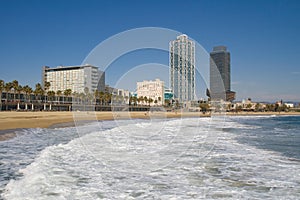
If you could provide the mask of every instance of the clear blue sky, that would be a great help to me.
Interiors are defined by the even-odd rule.
[[[226,45],[231,53],[232,90],[236,91],[238,100],[250,97],[255,101],[267,100],[265,101],[285,100],[300,101],[300,68],[299,64],[300,32],[300,1],[294,0],[253,0],[249,1],[231,0],[183,1],[169,0],[128,1],[52,0],[19,0],[0,0],[0,78],[7,82],[16,79],[23,85],[30,84],[33,88],[36,82],[41,82],[41,67],[45,65],[53,67],[60,65],[79,65],[91,50],[102,41],[115,34],[129,29],[149,26],[169,28],[185,33],[197,41],[209,52],[215,45]],[[168,65],[168,54],[158,54],[153,61]],[[146,55],[140,55],[137,64],[152,61]],[[114,79],[113,74],[107,74],[107,83]],[[123,65],[130,63],[124,59]]]

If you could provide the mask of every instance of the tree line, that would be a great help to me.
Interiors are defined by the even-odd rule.
[[[19,84],[20,83],[16,80],[11,81],[13,82],[6,82],[6,83],[2,80],[0,80],[0,99],[2,103],[3,93],[6,95],[4,95],[5,101],[16,102],[20,102],[20,100],[24,100],[26,102],[30,102],[36,100],[41,100],[45,98],[46,97],[53,97],[58,96],[56,97],[64,96],[69,97],[72,93],[71,89],[68,89],[64,91],[60,91],[60,90],[56,92],[52,91],[49,91],[50,83],[48,82],[45,83],[44,90],[40,83],[36,83],[35,88],[33,88],[28,85],[23,86]]]
[[[106,105],[107,106],[113,104],[128,104],[133,106],[142,105],[146,105],[150,106],[152,103],[156,104],[160,103],[162,98],[154,99],[143,96],[138,97],[134,96],[124,96],[111,93],[107,91],[98,91],[90,92],[88,88],[84,88],[84,92],[80,93],[74,92],[70,89],[67,89],[63,91],[59,90],[55,92],[49,89],[51,85],[50,82],[45,82],[44,87],[39,83],[35,84],[35,88],[33,88],[28,85],[22,86],[16,79],[11,82],[5,82],[4,80],[0,80],[0,103],[5,102],[10,102],[14,103],[21,102],[30,103],[34,102],[55,103],[70,103],[74,101],[78,103],[85,102],[90,102],[90,104]]]

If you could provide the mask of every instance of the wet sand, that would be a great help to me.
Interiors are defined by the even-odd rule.
[[[15,130],[25,128],[43,128],[68,127],[84,123],[85,122],[107,120],[129,119],[132,118],[144,119],[159,118],[173,118],[200,117],[208,117],[211,115],[209,113],[203,114],[199,112],[182,112],[184,113],[176,112],[0,112],[0,141],[3,140],[9,139],[15,136]],[[238,113],[227,113],[224,115],[231,116],[244,116],[267,115],[300,115],[300,112],[283,112],[279,113],[271,112],[240,112]]]
[[[209,116],[208,114],[204,115],[198,112],[183,113],[177,112],[128,112],[0,112],[0,130],[5,130],[23,128],[47,128],[53,126],[57,124],[70,124],[70,127],[74,122],[85,121],[110,120],[124,119],[137,118],[141,119],[160,118],[171,118],[188,117],[192,117]]]
[[[14,130],[9,130],[11,131],[3,130],[5,131],[0,131],[0,141],[2,141],[10,139],[16,136],[16,132],[14,132],[18,130],[16,129]]]

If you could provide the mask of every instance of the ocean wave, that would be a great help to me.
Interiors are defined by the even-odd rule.
[[[276,152],[262,149],[243,143],[238,142],[236,133],[229,130],[224,132],[223,128],[234,128],[238,130],[250,129],[249,125],[245,125],[234,120],[225,120],[219,119],[215,121],[208,118],[192,118],[150,122],[141,120],[136,123],[126,124],[108,129],[99,129],[99,124],[93,124],[87,125],[78,131],[85,130],[86,134],[65,143],[54,144],[41,151],[32,163],[18,172],[23,175],[19,179],[10,181],[6,186],[2,197],[6,199],[134,199],[223,199],[284,199],[288,198],[295,199],[300,195],[299,187],[300,179],[296,174],[300,174],[299,162],[290,160]],[[66,128],[62,130],[56,130],[58,134],[64,134],[78,130],[71,128]]]

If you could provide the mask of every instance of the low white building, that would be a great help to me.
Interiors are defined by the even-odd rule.
[[[154,101],[149,105],[163,105],[164,103],[164,81],[159,80],[161,79],[157,79],[153,81],[151,80],[149,81],[137,82],[137,96],[138,98],[142,96],[143,97],[147,97],[149,100],[150,98]]]
[[[283,104],[289,108],[294,108],[294,104],[292,103],[285,103]]]
[[[129,102],[130,95],[128,90],[120,89],[114,89],[113,94],[112,92],[113,96],[115,96],[116,97],[118,102],[122,104],[128,104]]]

